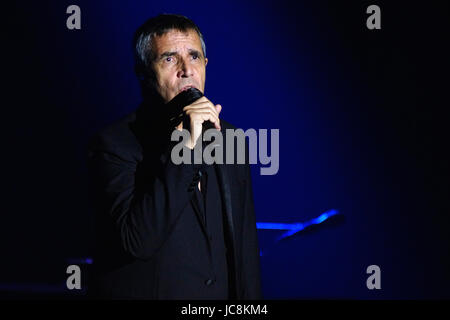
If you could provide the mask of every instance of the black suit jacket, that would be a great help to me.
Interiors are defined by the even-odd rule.
[[[188,164],[174,165],[169,157],[173,143],[168,142],[171,131],[149,106],[143,104],[134,112],[94,136],[89,145],[88,160],[91,182],[91,193],[96,215],[96,242],[93,269],[90,274],[89,294],[94,297],[144,299],[206,299],[215,297],[209,295],[211,267],[208,261],[209,239],[204,234],[197,218],[181,214],[192,198],[196,165]],[[231,242],[231,262],[235,271],[233,279],[237,299],[261,299],[259,253],[249,164],[214,164],[220,186],[223,208],[225,216],[225,228]],[[236,128],[221,119],[222,135],[226,144],[224,130]],[[226,155],[224,147],[224,160]]]

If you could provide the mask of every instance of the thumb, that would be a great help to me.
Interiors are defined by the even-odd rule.
[[[217,112],[220,113],[222,109],[222,106],[219,104],[218,103],[215,107]]]

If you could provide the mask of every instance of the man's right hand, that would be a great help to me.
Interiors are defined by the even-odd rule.
[[[202,132],[202,126],[205,121],[210,121],[214,125],[216,129],[221,130],[219,115],[223,107],[219,104],[215,105],[209,100],[204,96],[191,104],[183,108],[183,111],[188,118],[189,118],[190,128],[191,141],[187,145],[188,148],[193,149],[196,143]],[[181,122],[177,127],[178,131],[184,128]]]

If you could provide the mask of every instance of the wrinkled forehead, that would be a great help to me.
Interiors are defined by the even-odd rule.
[[[173,29],[159,36],[155,35],[152,40],[152,47],[154,56],[157,56],[167,51],[175,52],[183,50],[197,50],[201,52],[202,48],[200,38],[196,31],[191,29],[184,31]]]

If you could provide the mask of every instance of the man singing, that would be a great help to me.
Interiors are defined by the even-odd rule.
[[[259,253],[249,164],[203,164],[187,163],[175,164],[171,159],[171,151],[174,145],[170,138],[173,130],[189,130],[190,138],[186,147],[192,150],[201,140],[201,134],[206,127],[216,128],[225,138],[225,130],[236,128],[218,117],[223,106],[213,103],[204,95],[189,104],[181,107],[179,117],[167,117],[173,110],[171,104],[180,93],[189,88],[195,88],[204,94],[207,62],[205,42],[199,29],[190,19],[179,15],[163,14],[147,20],[137,31],[134,38],[135,68],[141,84],[144,101],[135,112],[104,129],[91,140],[88,156],[92,199],[96,214],[96,240],[93,269],[90,275],[89,293],[93,297],[120,299],[261,299]]]

